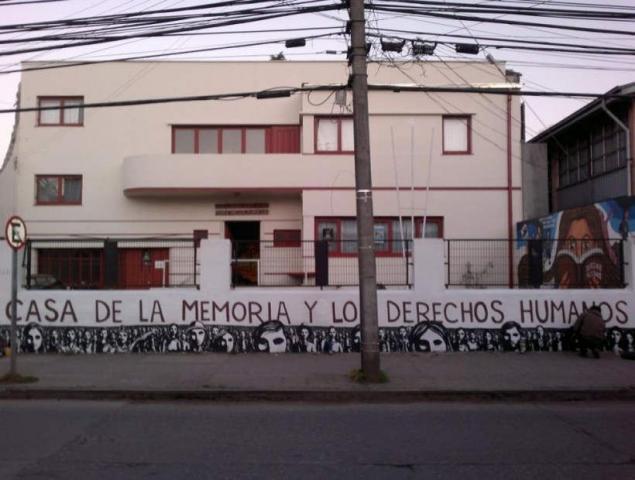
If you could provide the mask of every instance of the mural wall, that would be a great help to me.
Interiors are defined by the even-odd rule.
[[[635,197],[621,197],[583,207],[561,211],[542,218],[517,223],[517,256],[520,260],[518,266],[518,280],[520,285],[525,287],[548,285],[560,288],[619,288],[623,285],[622,270],[622,243],[635,233]]]
[[[325,353],[357,352],[360,348],[359,311],[356,288],[325,289],[311,288],[230,288],[229,249],[225,241],[209,240],[202,243],[201,254],[202,273],[200,289],[151,289],[142,291],[20,290],[17,305],[19,347],[23,352],[75,354],[144,352]],[[579,314],[594,303],[600,306],[607,328],[605,349],[618,353],[635,350],[635,297],[633,288],[594,290],[511,290],[445,289],[443,242],[439,240],[420,240],[414,244],[415,272],[414,288],[379,290],[378,295],[380,347],[382,352],[564,351],[572,348],[569,331]],[[8,280],[10,272],[0,268],[0,343],[6,343],[9,337],[10,311]],[[0,265],[6,265],[7,252],[0,246]],[[629,247],[630,269],[635,264]]]
[[[359,327],[350,328],[298,326],[287,326],[277,321],[263,323],[255,328],[211,326],[196,322],[186,326],[174,324],[156,327],[119,327],[115,328],[75,327],[48,327],[34,322],[22,327],[18,331],[20,351],[27,353],[92,354],[97,353],[157,353],[200,352],[241,353],[259,352],[276,353],[321,353],[330,354],[360,351],[361,336]],[[544,352],[559,352],[573,349],[568,329],[556,329],[542,327],[524,328],[517,322],[511,320],[498,329],[447,329],[439,322],[421,322],[412,327],[379,328],[380,351],[384,353],[397,352],[471,352],[475,351]],[[605,350],[619,354],[623,352],[635,352],[635,330],[612,327],[606,333]],[[9,327],[1,327],[0,335],[6,342],[9,337]]]

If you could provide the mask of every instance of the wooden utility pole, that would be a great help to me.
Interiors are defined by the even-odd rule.
[[[375,254],[374,250],[372,189],[369,136],[368,88],[367,83],[367,57],[365,31],[365,17],[364,0],[350,0],[351,39],[352,53],[352,80],[354,120],[356,203],[357,211],[358,253],[361,333],[361,367],[367,382],[378,382],[380,378],[380,360],[378,339],[377,291]]]

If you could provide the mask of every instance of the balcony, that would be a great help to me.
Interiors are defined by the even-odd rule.
[[[315,187],[352,186],[352,180],[347,177],[338,181],[338,172],[345,170],[353,171],[353,155],[258,154],[166,154],[125,157],[123,165],[123,191],[127,197],[178,196],[202,196],[231,191],[262,191],[301,192],[303,188]],[[341,181],[350,182],[351,185],[343,185]]]

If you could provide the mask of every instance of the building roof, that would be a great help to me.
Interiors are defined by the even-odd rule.
[[[621,100],[620,96],[629,96],[635,98],[635,82],[630,83],[614,87],[602,96],[597,98],[550,127],[538,134],[529,141],[529,143],[542,143],[566,128],[576,123],[600,108],[603,102],[610,103]]]

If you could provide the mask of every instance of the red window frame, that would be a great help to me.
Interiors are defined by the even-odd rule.
[[[354,149],[352,150],[342,150],[342,120],[353,120],[353,116],[316,116],[314,123],[314,152],[320,154],[350,154],[354,153]],[[337,150],[318,150],[318,136],[319,122],[322,120],[337,120],[338,137],[337,146]]]
[[[83,198],[83,175],[59,175],[43,174],[35,176],[35,193],[36,205],[81,205]],[[39,180],[45,178],[51,179],[52,178],[57,179],[58,185],[57,189],[58,195],[56,199],[52,201],[42,201],[39,197]],[[80,180],[80,196],[78,201],[65,201],[63,195],[63,183],[65,179]]]
[[[273,131],[276,127],[294,127],[299,129],[300,125],[250,125],[246,126],[242,125],[172,125],[171,153],[178,154],[175,150],[176,144],[176,131],[181,130],[190,130],[194,132],[194,154],[200,154],[199,133],[202,130],[217,130],[217,150],[216,154],[223,154],[223,131],[228,130],[241,130],[241,154],[246,154],[247,138],[247,130],[264,130],[265,134],[265,154],[276,153],[281,153],[274,151]],[[284,153],[300,153],[300,147],[298,143],[297,148],[291,149],[296,151]]]
[[[296,248],[301,247],[301,229],[277,229],[273,231],[273,246],[277,248],[281,248],[288,247]]]
[[[443,155],[459,155],[472,154],[472,119],[471,115],[443,115],[442,120],[442,145]],[[460,120],[463,119],[467,121],[467,150],[463,151],[455,150],[447,150],[445,144],[445,121],[448,119]]]
[[[314,224],[315,234],[314,238],[319,241],[319,226],[320,222],[335,224],[335,237],[332,249],[329,249],[329,255],[333,256],[352,257],[357,256],[357,252],[342,252],[342,222],[347,221],[355,221],[355,217],[316,217]],[[374,225],[381,224],[387,225],[387,248],[381,250],[375,247],[375,254],[379,257],[384,257],[399,256],[403,254],[392,251],[393,242],[398,241],[393,228],[394,222],[398,221],[398,217],[376,217],[374,220]],[[443,238],[443,217],[426,217],[426,224],[435,224],[439,226],[439,238]],[[422,238],[423,221],[423,217],[415,217],[415,238]],[[403,219],[408,221],[408,218]]]
[[[84,125],[84,116],[83,107],[81,105],[79,119],[77,123],[66,122],[64,116],[65,109],[63,108],[66,101],[70,100],[75,101],[79,100],[83,105],[84,101],[84,96],[38,96],[37,100],[38,102],[38,108],[40,108],[42,101],[60,101],[59,120],[57,123],[43,123],[41,116],[42,111],[38,109],[37,121],[37,125],[42,127],[53,126],[57,126],[80,127]]]

